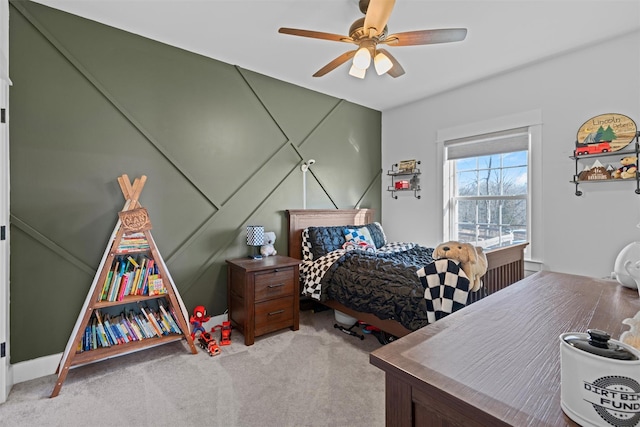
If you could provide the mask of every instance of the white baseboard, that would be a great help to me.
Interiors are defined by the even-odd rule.
[[[15,384],[45,376],[54,374],[62,357],[62,353],[58,353],[9,365],[9,374]],[[208,330],[228,320],[228,316],[226,313],[213,317],[202,325]]]
[[[9,368],[12,372],[13,380],[13,385],[22,382],[49,375],[54,374],[62,357],[62,353],[45,356],[34,359],[21,362],[15,364],[11,364]]]
[[[525,277],[536,272],[544,270],[544,264],[542,261],[534,260],[524,260]]]
[[[205,330],[209,330],[214,327],[218,325],[219,325],[223,324],[221,323],[228,320],[228,315],[229,314],[225,313],[224,314],[213,317],[202,325],[205,327]]]

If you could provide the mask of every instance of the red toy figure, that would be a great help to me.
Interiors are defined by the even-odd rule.
[[[220,328],[221,330],[220,345],[230,345],[231,343],[231,338],[230,340],[232,328],[230,321],[223,321],[223,323],[212,328],[211,333],[215,332],[215,329]]]
[[[202,324],[210,320],[210,316],[207,315],[205,307],[201,305],[194,307],[193,315],[190,318],[190,322],[193,326],[192,330],[191,335],[192,340],[194,340],[197,332],[205,333],[205,329]]]
[[[232,328],[231,327],[230,321],[224,321],[222,324],[221,331],[221,335],[220,344],[223,345],[230,345],[231,343],[231,338],[230,340]]]

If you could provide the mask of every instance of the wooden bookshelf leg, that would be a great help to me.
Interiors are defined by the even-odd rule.
[[[66,366],[61,367],[55,386],[50,396],[50,398],[56,397],[59,393],[63,383],[65,380],[69,370],[69,365],[64,365]]]

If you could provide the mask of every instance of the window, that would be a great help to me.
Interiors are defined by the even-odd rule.
[[[530,131],[527,127],[444,141],[445,153],[445,187],[448,218],[446,218],[449,240],[468,242],[488,249],[530,241],[530,196],[529,161]]]

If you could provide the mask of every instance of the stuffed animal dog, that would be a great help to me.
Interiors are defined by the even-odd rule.
[[[459,261],[460,266],[470,281],[470,291],[478,291],[482,286],[481,278],[487,271],[488,265],[486,257],[482,248],[473,246],[469,243],[463,243],[455,241],[450,241],[439,244],[434,250],[433,255],[433,259],[450,259]]]

